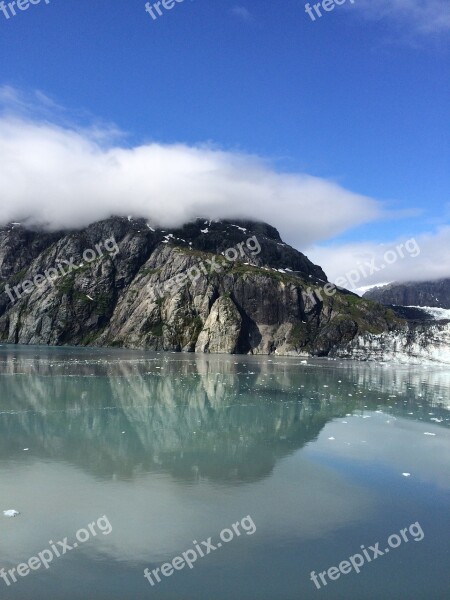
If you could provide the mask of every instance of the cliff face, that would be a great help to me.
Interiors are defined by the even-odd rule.
[[[327,280],[321,268],[311,263],[304,255],[283,243],[275,229],[263,223],[197,221],[178,229],[166,230],[154,229],[143,220],[112,218],[79,231],[47,233],[26,231],[18,224],[0,229],[0,342],[29,344],[116,346],[157,350],[228,353],[325,355],[368,333],[377,334],[398,328],[401,320],[385,307],[344,292],[329,296],[320,290]]]
[[[364,294],[364,298],[370,299],[386,305],[411,306],[419,306],[436,307],[446,309],[450,309],[450,279],[443,279],[437,281],[394,283],[372,289],[368,291]]]

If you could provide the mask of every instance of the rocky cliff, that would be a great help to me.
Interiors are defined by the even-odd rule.
[[[93,224],[84,230],[47,233],[27,230],[17,223],[0,229],[0,340],[7,343],[112,346],[158,350],[224,353],[327,355],[366,335],[392,331],[402,327],[402,320],[387,308],[344,291],[322,292],[327,280],[325,273],[305,256],[283,242],[275,228],[263,223],[196,220],[178,229],[161,230],[142,220],[113,218]]]

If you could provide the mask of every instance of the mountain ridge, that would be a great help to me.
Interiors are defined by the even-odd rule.
[[[450,309],[450,278],[443,279],[418,282],[393,282],[386,285],[373,288],[364,293],[363,297],[387,305],[422,307],[435,307],[439,308]]]
[[[212,221],[200,219],[175,229],[159,229],[142,219],[112,217],[83,229],[51,233],[27,230],[20,225],[10,225],[0,229],[0,339],[3,343],[111,346],[171,351],[259,354],[285,354],[327,356],[335,349],[366,333],[374,334],[391,331],[403,322],[389,310],[343,289],[322,297],[316,290],[328,282],[325,272],[301,253],[283,242],[276,229],[267,224],[247,221]],[[88,249],[96,248],[101,240],[117,245],[117,253],[107,253],[90,263],[84,258]],[[56,272],[57,278],[34,286],[31,281],[52,269]],[[11,301],[12,290],[25,282],[31,282],[18,300]],[[189,279],[185,275],[203,267],[201,276]],[[182,280],[183,285],[166,289],[168,282]],[[71,270],[62,274],[61,260],[66,264],[71,263]],[[206,270],[205,264],[216,265],[216,269]]]

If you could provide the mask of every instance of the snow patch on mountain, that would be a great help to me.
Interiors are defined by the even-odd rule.
[[[432,316],[436,320],[443,320],[450,319],[450,309],[446,309],[434,307],[422,306],[411,306],[407,308],[417,308],[422,310],[426,312]]]

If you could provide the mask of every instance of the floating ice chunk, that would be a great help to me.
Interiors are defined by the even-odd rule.
[[[335,438],[333,437],[329,437],[328,440],[335,440]]]
[[[410,477],[411,474],[407,472],[405,472],[401,474],[405,477]]]
[[[4,516],[9,517],[15,517],[19,515],[20,513],[17,511],[13,509],[9,509],[4,511],[3,512]]]
[[[424,435],[435,436],[437,435],[435,433],[425,432],[424,431]]]

